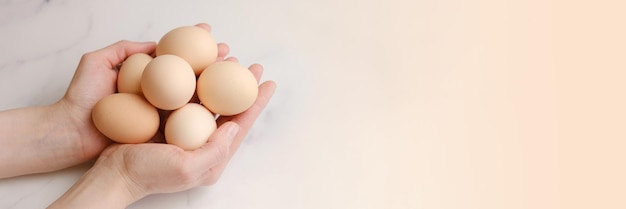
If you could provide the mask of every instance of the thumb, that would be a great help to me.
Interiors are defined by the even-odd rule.
[[[223,124],[209,137],[208,142],[199,148],[193,151],[195,156],[194,159],[198,160],[197,165],[201,165],[206,168],[211,168],[230,157],[230,146],[237,133],[239,129],[239,125],[234,122],[228,122]]]
[[[93,56],[98,58],[103,57],[106,65],[113,67],[122,62],[129,56],[136,53],[144,53],[149,54],[154,51],[156,47],[156,43],[152,42],[142,42],[122,41],[118,41],[118,42],[96,51],[92,52]]]

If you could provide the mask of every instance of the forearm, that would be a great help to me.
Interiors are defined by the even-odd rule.
[[[47,208],[53,209],[56,208],[105,208],[110,209],[121,208],[125,208],[133,202],[145,196],[133,190],[132,187],[122,174],[111,167],[96,164],[79,179],[69,190]]]
[[[77,133],[70,131],[69,124],[62,114],[58,107],[54,105],[48,106],[32,107],[9,110],[0,112],[0,144],[3,148],[0,152],[0,178],[10,177],[14,176],[34,173],[47,172],[61,169],[76,163],[79,157],[73,146],[71,138],[78,137]]]

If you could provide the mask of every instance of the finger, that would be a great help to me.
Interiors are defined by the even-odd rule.
[[[259,95],[257,99],[253,105],[249,109],[242,113],[238,115],[218,118],[217,125],[226,124],[229,120],[236,123],[241,127],[238,133],[230,147],[231,157],[235,153],[241,143],[256,120],[267,104],[273,95],[276,87],[275,83],[271,81],[267,81],[259,86]]]
[[[229,57],[224,60],[227,61],[238,63],[239,62],[238,58],[234,57]]]
[[[237,145],[233,148],[236,148],[242,139],[245,138],[246,134],[260,114],[266,106],[269,101],[274,93],[276,86],[273,81],[267,81],[259,86],[259,94],[256,100],[250,108],[242,113],[234,116],[219,117],[217,121],[218,126],[225,124],[229,121],[235,122],[240,126],[240,130],[233,143],[233,145]]]
[[[230,52],[230,48],[227,44],[223,43],[218,43],[217,46],[218,50],[218,54],[217,56],[222,58],[227,56]]]
[[[221,175],[225,169],[228,163],[239,147],[246,135],[250,127],[254,122],[261,112],[265,107],[269,101],[273,94],[275,90],[275,82],[269,81],[265,82],[259,86],[259,96],[252,107],[245,112],[239,115],[226,117],[220,117],[218,120],[218,124],[222,123],[227,124],[227,121],[231,120],[236,122],[240,125],[240,129],[230,146],[229,151],[229,155],[227,159],[216,165],[210,168],[209,176],[207,180],[208,183],[214,183]]]
[[[266,81],[259,86],[259,93],[256,100],[250,108],[242,113],[232,116],[221,116],[216,120],[218,127],[225,123],[229,121],[233,121],[237,123],[241,126],[243,130],[247,130],[247,129],[254,121],[262,111],[265,107],[271,98],[275,90],[276,86],[273,81]]]
[[[257,81],[257,83],[259,83],[264,69],[262,65],[258,64],[254,64],[250,66],[249,69],[253,74],[255,77]]]
[[[208,31],[209,32],[211,32],[212,29],[211,26],[205,23],[201,23],[197,24],[194,26],[202,28]]]
[[[195,165],[198,165],[208,169],[222,162],[230,157],[230,146],[237,135],[239,128],[238,124],[231,122],[225,124],[221,126],[209,137],[208,142],[199,148],[193,151],[193,161],[195,161]]]
[[[112,68],[125,60],[129,56],[136,53],[143,53],[150,54],[155,50],[156,46],[156,42],[139,42],[123,41],[119,41],[115,43],[104,48],[85,55],[85,59],[102,60],[107,67]]]

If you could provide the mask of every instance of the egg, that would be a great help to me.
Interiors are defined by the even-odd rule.
[[[141,80],[142,74],[147,64],[153,59],[150,55],[142,53],[137,53],[128,57],[123,63],[121,67],[118,75],[117,84],[118,92],[123,93],[133,93],[141,95],[142,93],[140,82]]]
[[[227,116],[238,114],[246,110],[253,104],[257,97],[258,93],[258,85],[255,77],[248,69],[234,62],[226,61],[222,61],[211,64],[207,67],[198,78],[197,85],[197,93],[201,103],[214,113]]]
[[[208,65],[216,61],[218,51],[216,42],[207,30],[194,26],[184,26],[172,30],[165,34],[160,40],[156,49],[156,55],[159,56],[166,54],[172,54],[181,57],[189,63],[194,71],[195,75],[199,75]]]
[[[104,135],[114,141],[120,143],[142,143],[147,141],[153,137],[157,131],[160,125],[158,110],[140,96],[135,94],[127,93],[116,93],[103,98],[92,108],[92,120],[96,128]]]
[[[168,144],[173,144],[185,150],[194,150],[200,147],[206,143],[209,137],[216,129],[216,124],[215,119],[212,113],[202,105],[195,103],[189,103],[184,106],[172,112],[168,118],[164,129],[165,139]]]
[[[196,78],[193,70],[189,64],[183,59],[174,55],[167,54],[165,55],[158,56],[148,63],[143,73],[141,80],[141,86],[144,96],[151,104],[160,109],[167,110],[172,110],[177,109],[188,103],[194,94],[196,86]]]

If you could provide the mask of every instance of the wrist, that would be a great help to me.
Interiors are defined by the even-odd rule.
[[[80,113],[78,113],[74,110],[69,102],[65,101],[65,99],[62,99],[57,102],[49,106],[50,111],[51,123],[60,123],[61,132],[67,136],[67,141],[71,141],[74,142],[80,140],[81,136],[79,124],[84,123],[81,119]]]
[[[48,207],[51,208],[125,208],[132,203],[142,198],[146,195],[129,180],[121,170],[110,166],[105,163],[99,161],[90,169],[64,194]]]
[[[95,173],[92,175],[105,175],[113,180],[117,183],[117,187],[118,191],[129,204],[144,197],[148,195],[148,194],[141,186],[137,184],[132,180],[132,176],[129,172],[123,158],[115,157],[117,156],[113,154],[120,151],[123,152],[125,151],[123,146],[112,146],[100,156],[93,167],[89,171],[89,173]]]
[[[50,106],[54,118],[53,123],[61,123],[60,130],[65,138],[64,142],[68,143],[66,147],[70,149],[66,150],[74,155],[76,158],[77,163],[80,163],[88,161],[98,156],[101,151],[111,142],[100,134],[92,124],[91,119],[91,111],[82,108],[63,98],[56,103]]]

